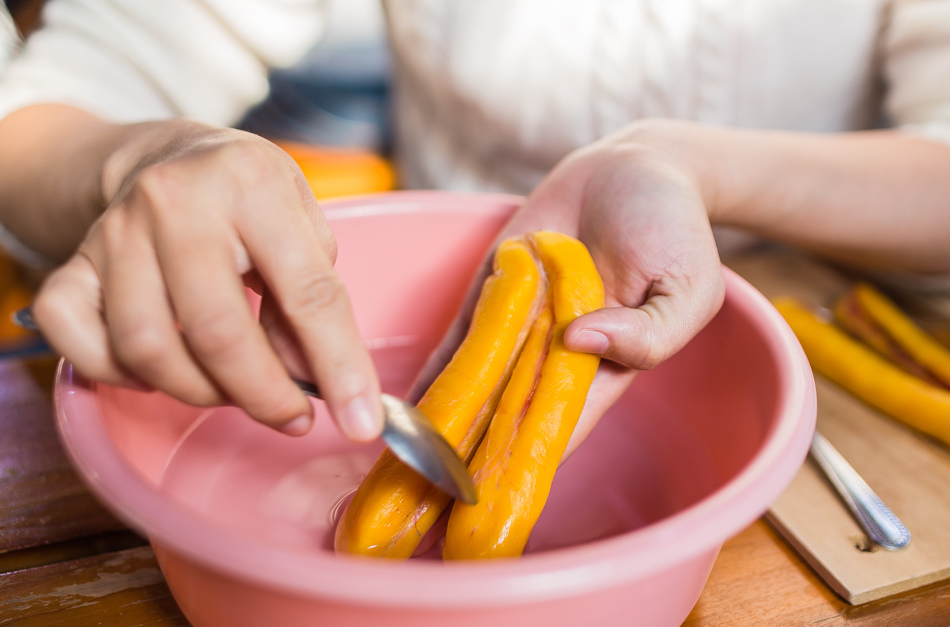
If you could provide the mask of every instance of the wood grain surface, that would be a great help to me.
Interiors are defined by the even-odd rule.
[[[759,520],[725,544],[699,601],[683,625],[689,627],[889,626],[944,627],[950,624],[950,584],[943,582],[858,606],[850,606],[831,591],[764,520]],[[178,626],[189,624],[170,595],[149,547],[141,547],[0,575],[0,626],[48,626],[79,627],[103,625],[147,627]]]
[[[779,530],[834,590],[852,604],[864,603],[950,577],[950,460],[949,448],[876,411],[840,387],[818,376],[818,428],[912,531],[911,545],[899,551],[888,551],[872,545],[816,464],[809,458],[791,485],[771,507],[769,517]],[[854,278],[815,260],[796,253],[771,251],[763,254],[751,254],[730,263],[768,297],[792,295],[818,307],[828,307],[852,285]]]
[[[684,627],[784,627],[805,626],[828,627],[850,626],[871,627],[945,627],[950,624],[950,582],[945,581],[858,606],[850,605],[834,593],[765,520],[759,520],[734,538],[725,543],[697,605],[684,623]]]
[[[49,398],[53,362],[39,363],[18,361],[0,362],[0,541],[0,626],[81,626],[104,625],[151,627],[188,625],[164,582],[151,549],[102,509],[73,474],[55,436]],[[950,583],[946,580],[858,605],[850,605],[834,592],[766,520],[761,519],[725,543],[700,600],[684,624],[689,627],[812,626],[894,626],[939,627],[950,625]],[[769,252],[764,259],[754,255],[736,260],[735,267],[756,282],[763,280],[792,292],[799,288],[795,258]],[[834,287],[837,274],[825,271],[814,275],[812,285]]]
[[[0,626],[25,625],[59,625],[68,626],[99,625],[176,625],[188,625],[169,592],[149,546],[131,549],[0,575]]]
[[[0,361],[0,435],[0,553],[82,537],[124,527],[91,496],[73,470],[60,445],[55,431],[50,393],[55,359],[48,358],[29,361]]]

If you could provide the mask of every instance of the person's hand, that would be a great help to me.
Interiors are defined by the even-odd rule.
[[[506,226],[498,239],[546,228],[576,237],[587,245],[606,286],[606,307],[574,320],[565,331],[565,345],[573,350],[598,354],[604,358],[567,452],[571,453],[631,382],[637,371],[656,367],[683,347],[718,312],[726,292],[720,262],[700,187],[684,162],[656,145],[639,142],[637,132],[628,130],[569,155],[542,182]],[[475,281],[463,311],[420,377],[416,393],[433,378],[463,338],[482,280],[490,271],[490,260]]]
[[[342,431],[353,440],[377,438],[382,428],[379,384],[370,357],[359,336],[344,287],[333,269],[337,244],[299,168],[283,151],[261,138],[238,131],[214,129],[190,123],[175,122],[142,127],[142,139],[133,137],[106,164],[102,181],[107,206],[74,255],[45,281],[34,302],[34,315],[47,340],[85,377],[111,384],[158,389],[195,406],[235,403],[257,420],[296,436],[309,430],[313,407],[287,374],[315,380]],[[259,324],[248,302],[245,286],[264,293]]]

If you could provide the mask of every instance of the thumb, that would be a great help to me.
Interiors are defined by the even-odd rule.
[[[613,306],[600,309],[575,319],[567,328],[564,335],[565,345],[571,350],[596,354],[629,368],[643,370],[655,368],[684,347],[715,315],[721,307],[725,293],[724,279],[720,270],[714,280],[704,282],[700,289],[691,281],[672,282],[666,286],[655,283],[644,303],[638,307]]]

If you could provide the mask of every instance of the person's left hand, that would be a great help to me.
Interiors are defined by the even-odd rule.
[[[701,189],[682,159],[636,139],[636,133],[627,131],[570,154],[549,174],[507,224],[498,239],[541,229],[554,230],[576,237],[587,245],[606,286],[606,307],[574,320],[565,331],[565,343],[569,349],[601,355],[603,359],[565,457],[585,438],[603,414],[625,390],[639,370],[654,368],[678,351],[714,317],[722,303],[726,288]],[[416,393],[440,371],[463,337],[483,279],[490,271],[490,257],[474,282],[465,308],[422,374]]]

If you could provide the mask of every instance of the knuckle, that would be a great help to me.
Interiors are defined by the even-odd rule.
[[[290,300],[286,304],[288,316],[293,317],[313,315],[346,304],[347,298],[343,283],[333,271],[314,271],[302,278],[300,284],[293,291]]]
[[[182,200],[188,188],[188,170],[174,160],[148,166],[142,169],[131,186],[129,192],[117,207],[118,211],[108,211],[103,217],[109,217],[119,224],[127,222],[131,224],[135,223],[160,224],[169,219],[182,219],[187,213],[187,203]]]
[[[122,373],[116,371],[111,362],[94,351],[83,350],[68,339],[70,329],[75,328],[74,311],[77,304],[70,290],[61,288],[55,277],[51,276],[35,298],[32,307],[34,318],[47,340],[57,353],[66,358],[81,375],[89,379],[111,384],[120,383],[123,379]]]
[[[163,201],[167,200],[175,187],[175,183],[178,177],[178,165],[173,161],[151,164],[142,169],[138,174],[132,188],[131,195],[144,198],[151,205],[163,204]]]
[[[61,327],[64,320],[75,304],[65,291],[59,288],[59,284],[51,277],[35,297],[32,306],[34,319],[41,329],[55,329]]]
[[[275,153],[258,142],[248,138],[235,140],[227,143],[220,148],[222,158],[232,176],[248,187],[257,187],[263,185],[272,185],[276,181],[287,183],[293,183],[293,172],[281,159],[275,158]]]
[[[158,362],[163,362],[167,354],[168,343],[152,325],[142,323],[138,323],[123,329],[113,331],[113,345],[117,356],[122,363],[135,370],[143,366],[153,367]]]
[[[83,355],[79,355],[75,358],[68,355],[63,355],[81,376],[92,381],[95,381],[109,385],[122,385],[124,381],[124,377],[122,373],[117,372],[102,361],[83,359]]]
[[[669,351],[661,343],[655,332],[651,329],[643,331],[639,341],[635,343],[630,352],[631,360],[627,365],[637,370],[652,370],[664,362],[669,355]]]
[[[650,370],[654,369],[660,365],[665,361],[666,357],[658,352],[651,348],[648,348],[644,355],[640,359],[633,367],[638,370]]]
[[[199,407],[208,407],[220,405],[223,399],[220,394],[209,385],[205,386],[192,386],[179,390],[173,391],[172,395],[185,403]]]
[[[122,244],[128,240],[128,233],[126,216],[125,212],[116,210],[110,210],[103,214],[97,224],[97,239],[107,252],[117,250]]]
[[[247,332],[240,323],[231,313],[224,311],[210,311],[187,323],[183,322],[185,329],[185,334],[192,349],[207,359],[218,360],[222,359],[233,353],[247,337]]]
[[[257,395],[255,405],[247,408],[248,413],[257,420],[268,425],[280,425],[300,415],[302,412],[298,395],[278,394],[263,392]],[[266,388],[272,390],[278,388]]]

